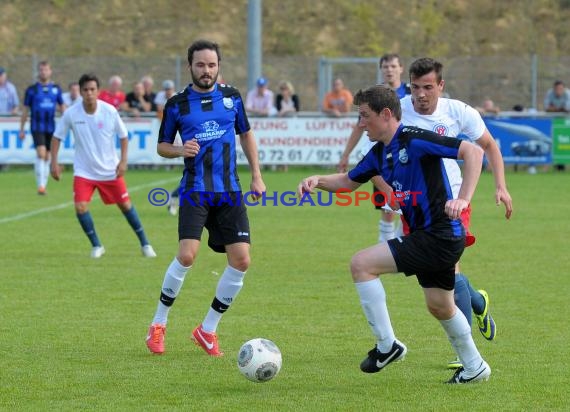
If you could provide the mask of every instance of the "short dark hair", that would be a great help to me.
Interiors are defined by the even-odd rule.
[[[410,81],[414,77],[420,77],[432,72],[436,73],[438,84],[443,78],[443,65],[439,62],[434,59],[430,58],[419,58],[413,62],[410,66],[409,71]]]
[[[384,62],[388,62],[395,59],[397,60],[400,66],[402,66],[402,63],[399,54],[395,53],[386,53],[380,57],[379,64],[381,67]]]
[[[556,80],[553,85],[553,87],[560,86],[558,85],[563,85],[564,87],[564,82],[561,80]]]
[[[97,85],[97,87],[99,90],[100,82],[98,78],[95,74],[91,73],[86,73],[81,76],[78,82],[81,90],[82,89],[86,82],[95,81]]]
[[[189,46],[188,50],[188,54],[187,58],[190,65],[192,64],[193,57],[194,51],[209,50],[215,51],[218,57],[218,64],[221,60],[221,55],[220,51],[219,46],[216,42],[214,42],[207,40],[202,39],[196,41]]]
[[[388,108],[393,114],[398,121],[401,120],[402,112],[399,98],[393,89],[385,85],[376,85],[363,90],[362,89],[357,92],[354,98],[354,105],[368,104],[368,105],[372,111],[379,114],[384,108]]]

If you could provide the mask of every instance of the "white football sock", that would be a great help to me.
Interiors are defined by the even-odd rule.
[[[373,333],[378,340],[377,345],[379,351],[385,353],[389,352],[396,338],[392,327],[386,303],[386,293],[379,278],[368,281],[355,283],[356,287],[364,313]]]
[[[456,306],[456,313],[450,320],[440,320],[440,322],[443,327],[454,350],[458,356],[464,368],[468,372],[475,371],[480,365],[483,360],[475,345],[469,325],[463,313]]]
[[[192,266],[186,267],[180,264],[176,257],[175,257],[169,266],[165,274],[161,291],[161,299],[165,297],[164,294],[170,300],[169,305],[164,304],[161,300],[159,300],[154,318],[152,324],[156,323],[166,325],[169,311],[172,305],[174,300],[178,295],[182,286],[186,273]]]
[[[243,285],[243,279],[246,272],[242,272],[232,267],[227,266],[224,271],[219,281],[217,286],[215,298],[202,324],[203,331],[210,333],[215,332],[223,314],[227,310],[238,294]]]
[[[44,169],[43,164],[44,160],[38,157],[36,157],[34,165],[34,168],[37,186],[38,188],[42,186],[42,183],[44,179]]]
[[[49,179],[50,171],[50,164],[49,160],[44,160],[42,161],[43,165],[43,176],[41,184],[45,189],[46,187]]]
[[[394,222],[385,222],[385,221],[381,219],[379,223],[379,243],[395,238],[395,227]]]

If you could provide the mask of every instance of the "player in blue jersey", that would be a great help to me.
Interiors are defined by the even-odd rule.
[[[403,73],[404,69],[399,55],[395,53],[390,53],[382,55],[379,61],[379,66],[382,73],[383,83],[393,89],[400,99],[411,93],[410,85],[401,81],[401,77]],[[395,214],[379,206],[374,206],[381,211],[381,218],[379,222],[379,241],[382,242],[396,237],[396,218]],[[338,170],[342,172],[347,170],[350,154],[364,133],[357,123],[353,129],[338,165]],[[385,204],[384,199],[378,194],[382,192],[374,185],[373,190],[376,205]],[[376,142],[367,142],[362,151],[362,155],[365,155]]]
[[[195,261],[204,227],[209,231],[208,245],[216,252],[226,253],[228,264],[219,280],[214,299],[202,323],[193,330],[191,338],[211,356],[223,356],[219,348],[216,330],[223,314],[233,302],[243,285],[243,279],[250,263],[249,245],[250,241],[250,228],[237,173],[236,154],[236,135],[240,136],[240,142],[249,164],[252,177],[250,192],[256,200],[267,190],[261,175],[256,144],[239,91],[231,86],[216,83],[220,68],[220,52],[217,44],[207,40],[198,40],[188,48],[188,61],[193,83],[168,100],[165,106],[158,139],[158,153],[165,158],[183,157],[185,165],[180,187],[180,204],[178,229],[179,239],[178,254],[169,265],[164,278],[158,306],[146,339],[147,346],[152,353],[160,354],[164,353],[164,337],[169,310],[178,295],[187,272]],[[177,131],[180,135],[183,146],[173,145]]]
[[[368,132],[369,139],[378,142],[351,172],[308,177],[299,184],[298,193],[300,197],[317,189],[334,192],[342,188],[353,190],[378,175],[392,188],[411,234],[374,245],[355,254],[351,262],[351,271],[363,310],[377,342],[360,366],[362,371],[368,373],[378,372],[387,365],[404,357],[408,348],[395,337],[386,304],[386,294],[378,275],[403,271],[407,275],[415,275],[424,292],[428,310],[441,324],[463,366],[456,371],[448,383],[464,383],[488,380],[491,370],[476,348],[467,319],[454,303],[455,266],[465,247],[465,230],[460,218],[462,211],[468,207],[476,187],[482,166],[483,150],[470,142],[438,135],[430,131],[402,125],[400,101],[393,90],[382,84],[357,92],[354,103],[359,106],[359,126]],[[464,177],[458,195],[455,199],[443,165],[443,157],[464,160]]]
[[[62,113],[65,109],[65,107],[60,86],[51,81],[52,70],[48,61],[41,61],[38,65],[38,82],[28,87],[25,92],[24,102],[19,135],[20,139],[25,139],[25,127],[29,114],[30,122],[30,129],[34,142],[37,156],[34,167],[38,194],[45,195],[47,183],[50,171],[49,156],[51,141],[55,128],[55,116],[57,109]]]

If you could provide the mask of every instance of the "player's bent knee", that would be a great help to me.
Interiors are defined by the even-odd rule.
[[[77,214],[84,214],[88,212],[88,203],[80,202],[82,203],[75,203],[74,207]]]
[[[453,317],[454,312],[453,307],[429,304],[428,302],[427,307],[428,310],[436,319],[441,320],[447,320]]]
[[[189,267],[192,266],[195,259],[195,254],[194,254],[190,252],[178,252],[180,253],[176,257],[180,264],[185,267]]]
[[[350,269],[353,281],[358,282],[369,280],[370,276],[363,257],[358,253],[352,257],[350,264]]]
[[[229,259],[228,260],[228,264],[235,269],[236,269],[242,272],[246,272],[249,267],[251,260],[249,255],[245,255],[243,256],[233,257]]]

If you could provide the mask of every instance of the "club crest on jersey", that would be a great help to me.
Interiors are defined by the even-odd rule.
[[[223,105],[228,109],[232,109],[234,105],[233,100],[230,98],[223,98]]]
[[[434,124],[433,131],[436,132],[438,135],[443,136],[444,136],[448,134],[449,130],[446,124],[439,123],[435,125]]]
[[[399,159],[400,163],[404,164],[408,162],[409,159],[408,156],[407,152],[405,148],[403,148],[399,150]]]

